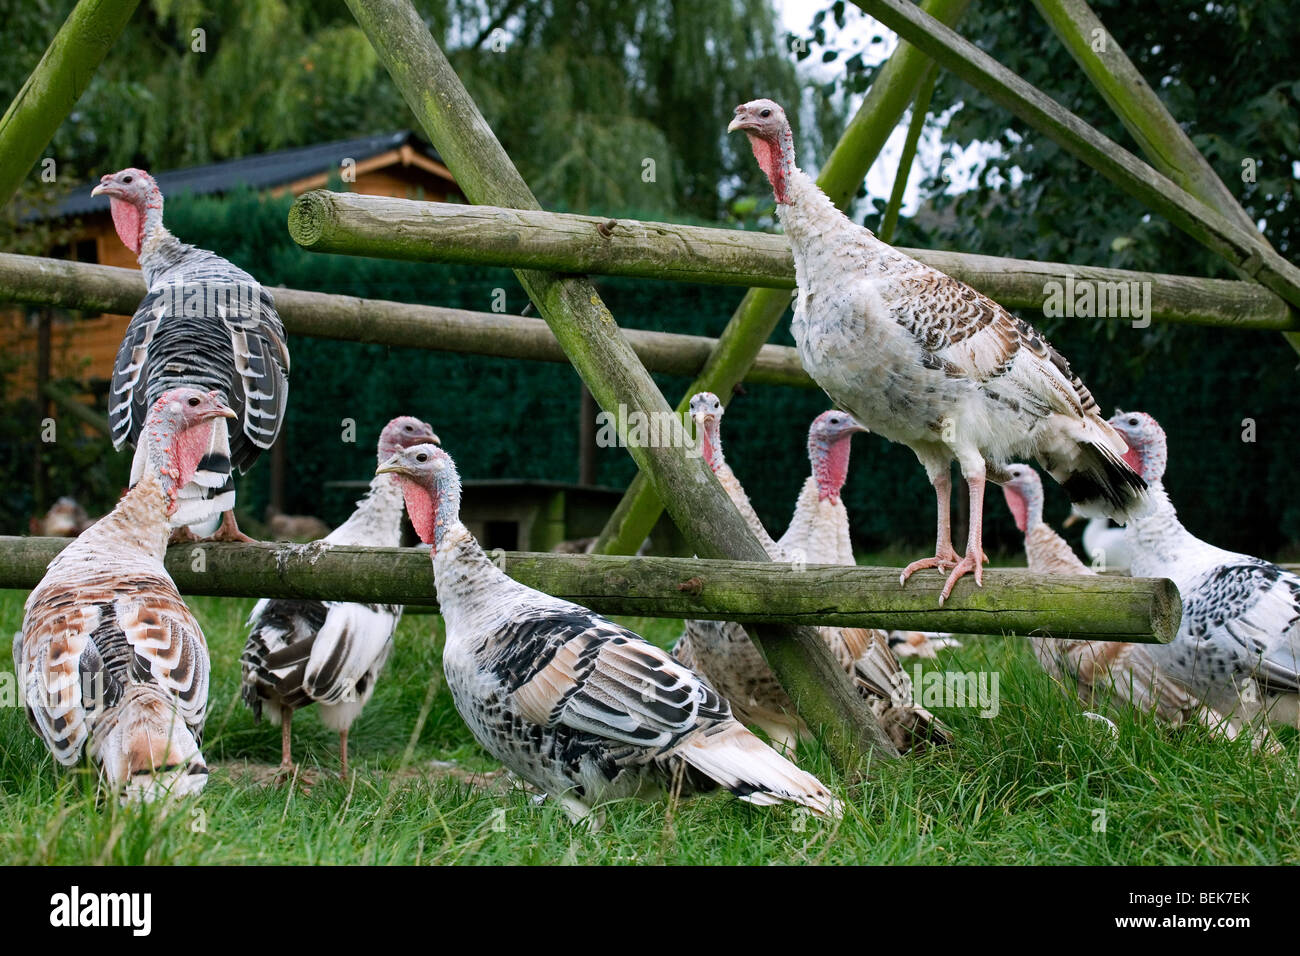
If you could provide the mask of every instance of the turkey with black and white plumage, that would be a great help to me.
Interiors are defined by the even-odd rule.
[[[970,573],[982,584],[983,493],[986,477],[1000,483],[1008,462],[1032,455],[1064,486],[1072,501],[1089,513],[1105,513],[1121,521],[1144,506],[1144,483],[1122,459],[1125,443],[1102,417],[1092,396],[1065,360],[1033,328],[972,288],[892,248],[843,214],[795,163],[793,134],[781,106],[761,98],[737,107],[728,130],[746,132],[758,162],[773,187],[779,217],[792,249],[798,286],[792,328],[803,366],[835,402],[878,435],[909,446],[925,468],[936,493],[938,514],[935,556],[914,562],[902,571],[902,581],[924,567],[949,572],[940,594],[941,605],[961,576]],[[970,529],[964,557],[953,551],[950,529],[951,463],[955,458],[970,489]]]
[[[366,604],[298,599],[262,599],[254,607],[247,622],[251,629],[242,656],[242,698],[260,720],[263,714],[282,729],[281,774],[292,773],[291,724],[294,711],[317,703],[322,721],[340,735],[340,776],[348,776],[348,731],[373,694],[378,676],[391,652],[393,637],[403,612],[401,605]],[[400,546],[403,498],[396,478],[376,474],[367,493],[348,520],[323,538],[325,545]],[[440,441],[429,424],[404,415],[389,422],[381,432],[377,453],[380,464],[403,448]]]
[[[1140,711],[1153,713],[1156,718],[1175,727],[1192,720],[1228,732],[1225,722],[1185,687],[1170,678],[1170,670],[1176,650],[1172,644],[1145,644],[1069,639],[1031,638],[1032,648],[1041,665],[1055,680],[1072,682],[1080,699],[1089,706],[1108,699],[1131,704]],[[1067,542],[1042,520],[1043,486],[1036,470],[1019,463],[1008,466],[1009,479],[1001,487],[1018,529],[1024,533],[1024,545],[1030,571],[1041,574],[1092,575],[1097,573],[1078,558]]]
[[[479,743],[508,768],[559,801],[574,820],[585,819],[605,801],[679,788],[685,793],[723,786],[743,800],[762,806],[791,801],[821,815],[839,815],[841,806],[824,785],[766,745],[733,717],[728,703],[704,679],[634,633],[578,605],[549,596],[512,580],[490,560],[460,520],[460,481],[451,458],[437,446],[425,445],[401,451],[378,468],[401,478],[408,513],[421,539],[430,544],[437,595],[445,626],[444,673],[456,707]],[[587,822],[599,826],[599,813]]]
[[[816,564],[836,564],[855,566],[857,562],[853,552],[848,514],[842,499],[842,491],[847,478],[852,436],[870,431],[854,418],[841,410],[833,409],[816,416],[809,430],[808,447],[811,473],[801,489],[789,526],[777,543],[778,547],[796,559]],[[961,645],[949,635],[907,631],[887,634],[887,644],[897,657],[916,656],[935,659],[938,649]]]
[[[235,426],[217,428],[195,475],[180,495],[176,526],[188,526],[191,534],[222,540],[249,540],[235,525],[233,468],[245,473],[261,451],[271,447],[283,424],[287,402],[289,358],[284,329],[270,293],[249,274],[218,255],[178,241],[163,225],[163,198],[153,178],[144,170],[129,168],[103,177],[91,195],[108,195],[113,221],[120,239],[137,256],[148,290],[127,328],[115,362],[109,393],[109,419],[115,448],[129,443],[137,448],[130,482],[138,481],[145,465],[139,434],[149,409],[163,391],[184,386],[216,391],[236,413]]]
[[[209,773],[200,749],[208,699],[210,663],[204,634],[163,566],[163,558],[180,502],[179,493],[200,463],[216,426],[235,414],[213,393],[181,388],[165,392],[152,406],[141,435],[147,463],[140,478],[111,512],[88,529],[54,559],[26,602],[22,629],[14,636],[13,657],[29,720],[59,763],[71,767],[85,754],[97,765],[103,781],[125,801],[144,801],[199,792]]]
[[[1123,411],[1109,420],[1130,445],[1129,460],[1151,486],[1152,510],[1130,521],[1125,534],[1131,553],[1131,574],[1140,577],[1168,577],[1178,586],[1184,606],[1179,631],[1169,646],[1169,675],[1228,719],[1233,728],[1249,726],[1258,742],[1266,735],[1268,724],[1295,727],[1300,720],[1300,577],[1261,559],[1220,549],[1197,538],[1184,528],[1162,482],[1168,457],[1165,432],[1149,414]]]
[[[819,627],[818,632],[872,711],[896,747],[903,752],[918,750],[928,744],[947,744],[951,736],[934,715],[914,702],[911,681],[889,648],[887,636],[877,629],[839,627]],[[726,460],[720,433],[720,423],[724,408],[717,396],[709,392],[701,392],[691,397],[690,410],[696,425],[703,457],[771,560],[801,566],[809,562],[808,553],[788,551],[772,539],[753,507],[739,480]],[[692,638],[692,652],[698,657],[700,653],[698,638]],[[744,657],[740,657],[748,674],[753,668]],[[721,673],[715,678],[724,682],[732,679]],[[714,671],[706,669],[707,676],[714,681]]]

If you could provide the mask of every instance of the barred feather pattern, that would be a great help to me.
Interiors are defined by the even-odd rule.
[[[13,655],[29,721],[59,763],[69,767],[87,753],[115,792],[140,799],[194,792],[206,783],[207,767],[199,748],[207,709],[210,663],[204,634],[161,563],[170,531],[162,488],[155,474],[146,474],[113,510],[56,557],[26,602],[23,627],[14,640]]]
[[[792,248],[798,286],[792,328],[803,366],[828,395],[876,434],[909,446],[928,469],[936,470],[957,459],[965,473],[979,467],[997,481],[1007,463],[1034,455],[1086,514],[1104,513],[1121,521],[1145,507],[1144,482],[1121,459],[1127,445],[1100,414],[1095,400],[1065,359],[1036,330],[969,286],[896,250],[844,215],[791,159],[786,175],[788,194],[777,210]]]
[[[241,657],[242,679],[241,697],[259,718],[265,714],[273,724],[280,724],[285,713],[318,703],[323,723],[337,731],[348,730],[373,695],[377,680],[391,652],[394,634],[402,616],[402,606],[288,599],[263,599],[256,604],[249,618],[250,633]],[[391,475],[378,475],[348,520],[324,538],[325,544],[394,547],[401,545],[402,492]]]
[[[1196,538],[1182,525],[1161,481],[1151,483],[1152,510],[1130,523],[1126,537],[1132,553],[1131,571],[1134,576],[1171,578],[1183,597],[1183,616],[1178,633],[1168,647],[1170,676],[1232,721],[1248,725],[1258,733],[1268,724],[1296,726],[1300,716],[1300,577],[1262,559],[1221,549]]]
[[[433,558],[437,595],[446,624],[445,675],[457,709],[481,745],[517,774],[559,800],[574,819],[587,818],[602,801],[634,796],[650,796],[672,787],[686,794],[723,786],[741,799],[761,806],[791,801],[819,814],[839,814],[839,804],[820,782],[785,759],[744,728],[709,682],[636,634],[580,606],[548,596],[513,581],[491,563],[464,526],[453,520],[440,531]]]
[[[160,226],[139,259],[149,289],[127,328],[116,359],[110,387],[109,416],[114,446],[136,445],[149,409],[163,392],[182,385],[216,391],[238,416],[232,433],[223,423],[194,480],[180,495],[197,534],[216,528],[213,518],[234,507],[233,469],[246,472],[261,451],[270,447],[280,431],[287,407],[289,358],[284,329],[270,293],[249,274],[214,253],[180,242]],[[133,478],[143,465],[138,455]]]

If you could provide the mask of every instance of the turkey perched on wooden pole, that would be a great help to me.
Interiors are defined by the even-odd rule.
[[[1170,678],[1179,651],[1174,644],[1142,644],[1047,638],[1030,638],[1033,651],[1046,672],[1054,678],[1073,680],[1079,698],[1088,706],[1108,698],[1131,704],[1141,711],[1152,712],[1158,720],[1176,726],[1194,720],[1235,737],[1222,716],[1214,712],[1185,687]],[[1023,533],[1029,571],[1044,574],[1091,575],[1097,573],[1081,561],[1063,538],[1042,520],[1043,486],[1036,470],[1018,462],[1007,467],[1009,478],[1001,487],[1018,529]]]
[[[507,767],[560,802],[571,818],[600,826],[602,802],[669,789],[685,793],[723,787],[756,806],[792,802],[820,815],[838,816],[843,809],[823,784],[769,747],[734,718],[728,704],[703,678],[636,634],[583,607],[539,592],[511,579],[491,561],[460,520],[460,480],[450,456],[432,444],[399,451],[377,470],[400,476],[408,513],[421,539],[431,545],[435,584],[446,635],[442,665],[456,708],[480,744]]]
[[[97,521],[51,562],[45,575],[26,601],[22,629],[14,636],[13,657],[29,721],[59,763],[72,767],[85,752],[96,765],[108,786],[124,800],[146,801],[200,791],[209,772],[199,748],[207,708],[210,662],[204,634],[162,564],[172,526],[183,505],[181,494],[210,446],[211,434],[236,414],[213,393],[181,387],[166,392],[153,404],[141,434],[146,463],[138,480],[108,516]]]
[[[129,443],[137,447],[130,481],[137,482],[145,466],[139,435],[149,408],[165,390],[183,386],[214,390],[236,411],[236,427],[213,429],[213,442],[179,501],[177,526],[188,526],[192,534],[223,540],[252,540],[238,531],[234,516],[235,493],[232,468],[245,473],[261,451],[272,446],[283,424],[287,404],[289,359],[285,332],[271,296],[251,275],[214,253],[181,242],[163,226],[163,197],[154,179],[144,170],[130,168],[104,176],[91,194],[108,196],[114,225],[122,242],[137,256],[148,290],[129,324],[117,355],[109,392],[109,418],[115,448]]]
[[[970,573],[982,584],[983,493],[986,478],[1003,481],[1006,463],[1029,455],[1039,460],[1083,511],[1125,520],[1144,506],[1144,483],[1122,459],[1125,443],[1103,419],[1091,394],[1062,357],[1029,325],[968,286],[892,248],[841,213],[811,179],[795,165],[793,132],[780,105],[760,98],[737,107],[727,131],[744,131],[774,191],[779,217],[792,249],[798,286],[792,328],[803,366],[830,398],[878,435],[908,445],[921,461],[937,494],[936,556],[908,564],[900,580],[925,567],[950,572],[940,594],[941,605],[961,576]],[[950,523],[951,463],[955,458],[969,487],[970,529],[964,557],[952,548]]]
[[[888,636],[876,629],[837,627],[818,627],[819,634],[854,683],[857,690],[900,752],[917,751],[931,744],[947,744],[952,740],[949,732],[934,715],[915,703],[911,682],[888,647]],[[772,539],[756,513],[737,476],[726,461],[720,434],[720,421],[725,409],[718,397],[707,391],[692,396],[689,409],[696,423],[702,455],[773,562],[790,563],[797,570],[810,561],[803,551],[785,549]],[[715,655],[716,665],[723,666],[729,661],[747,678],[754,668],[743,643],[735,642],[724,648],[730,656]],[[698,658],[707,652],[701,641],[710,631],[687,632],[689,652]],[[724,671],[706,671],[711,680],[732,684],[737,678]],[[782,699],[771,694],[765,698],[765,710],[769,711]]]
[[[402,615],[402,606],[293,599],[261,599],[254,607],[247,622],[251,630],[242,654],[242,698],[259,720],[263,714],[282,728],[281,775],[292,773],[291,724],[294,711],[317,702],[323,722],[340,734],[340,776],[347,778],[349,729],[373,694],[377,679],[391,651],[393,636]],[[402,491],[393,475],[377,475],[349,519],[322,539],[325,544],[395,547],[401,546]],[[429,423],[404,415],[389,422],[381,432],[376,452],[381,464],[402,448],[440,442]]]
[[[1162,482],[1168,457],[1165,431],[1148,413],[1123,411],[1109,420],[1131,447],[1126,458],[1150,485],[1151,509],[1130,521],[1125,534],[1131,555],[1131,574],[1141,577],[1168,577],[1177,585],[1184,605],[1179,631],[1170,645],[1169,674],[1235,725],[1241,724],[1253,729],[1257,744],[1265,738],[1268,724],[1296,727],[1300,721],[1300,577],[1258,558],[1221,549],[1200,540],[1184,528]]]

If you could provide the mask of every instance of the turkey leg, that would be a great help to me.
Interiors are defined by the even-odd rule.
[[[966,574],[973,572],[977,586],[982,586],[982,565],[986,559],[982,550],[982,530],[985,477],[982,471],[979,475],[965,475],[969,490],[969,532],[965,556],[954,567],[941,593],[939,602],[941,607],[948,597],[957,581]]]
[[[239,529],[233,511],[228,511],[223,514],[222,521],[214,533],[207,539],[213,541],[255,543],[256,540],[242,533]]]
[[[935,568],[943,571],[956,566],[960,560],[952,545],[950,517],[951,481],[949,470],[949,462],[944,461],[942,471],[932,471],[932,483],[936,493],[937,505],[937,532],[935,557],[917,560],[911,563],[900,573],[900,585],[904,584],[913,573],[921,569]]]

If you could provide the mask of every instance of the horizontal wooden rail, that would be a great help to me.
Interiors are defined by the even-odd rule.
[[[680,224],[606,219],[575,214],[429,202],[316,190],[300,196],[290,211],[289,230],[297,243],[312,251],[409,260],[504,266],[573,273],[615,275],[754,287],[793,288],[793,258],[785,238],[776,234]],[[965,282],[1009,308],[1042,309],[1051,296],[1080,292],[1086,284],[1124,284],[1126,298],[1137,282],[1154,321],[1271,330],[1300,329],[1300,322],[1283,300],[1255,283],[1052,263],[921,249],[901,250]],[[1131,321],[1132,308],[1119,315],[1096,315]]]
[[[904,588],[898,584],[898,569],[650,557],[494,552],[494,559],[512,578],[543,591],[613,615],[732,620],[803,625],[835,625],[975,633],[1000,633],[1153,643],[1168,642],[1177,631],[1182,609],[1176,587],[1168,580],[1094,576],[1044,576],[1016,570],[988,569],[983,589],[964,579],[941,609],[937,599],[942,580],[938,573],[918,573]],[[422,549],[335,547],[318,545],[204,543],[172,546],[165,563],[183,593],[251,597],[290,597],[426,605],[436,605],[429,554]],[[0,537],[0,588],[32,588],[49,562],[69,541],[62,538]]]
[[[281,288],[271,289],[288,334],[349,341],[561,363],[569,361],[547,324],[539,318],[429,306]],[[0,252],[0,300],[91,311],[132,315],[146,289],[138,270]],[[649,371],[692,377],[702,369],[717,340],[707,337],[654,331],[626,329],[624,333]],[[816,386],[802,368],[794,347],[765,345],[743,380],[750,383],[812,388]]]

